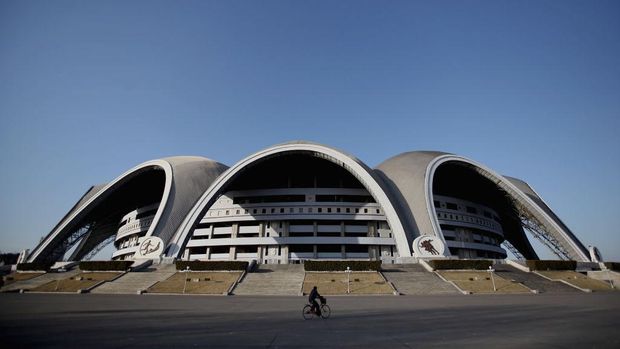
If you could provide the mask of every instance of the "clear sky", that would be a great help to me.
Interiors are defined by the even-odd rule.
[[[409,150],[442,150],[469,157],[505,174],[527,180],[584,243],[598,246],[606,259],[620,261],[620,2],[616,1],[227,1],[0,1],[0,250],[7,252],[35,247],[91,185],[110,181],[128,169],[147,160],[176,155],[200,155],[231,165],[245,156],[270,145],[297,139],[314,141],[346,150],[373,167],[390,157]]]

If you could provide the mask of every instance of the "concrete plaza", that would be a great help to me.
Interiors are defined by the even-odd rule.
[[[306,299],[302,297],[122,295],[84,294],[0,294],[0,336],[3,347],[46,348],[123,348],[186,347],[209,348],[233,347],[274,348],[346,347],[367,348],[426,348],[430,347],[523,348],[574,348],[620,348],[620,295],[616,292],[587,294],[393,296],[340,296],[327,299],[333,311],[330,319],[302,320],[301,311]]]

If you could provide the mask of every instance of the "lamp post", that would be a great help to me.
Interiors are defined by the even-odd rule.
[[[350,274],[351,272],[350,267],[347,266],[345,272],[347,275],[347,294],[351,293],[350,292]]]
[[[496,291],[497,291],[496,286],[494,280],[493,274],[494,270],[490,265],[488,269],[488,270],[490,274],[492,283],[493,285],[493,290]]]
[[[188,266],[186,266],[184,279],[185,279],[184,282],[183,294],[185,294],[186,291],[187,279],[188,281],[187,276],[188,271],[189,273],[190,267]]]

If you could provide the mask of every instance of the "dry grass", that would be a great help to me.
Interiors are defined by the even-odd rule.
[[[439,274],[446,279],[455,283],[460,289],[473,293],[527,293],[532,292],[528,288],[521,284],[503,278],[494,273],[493,277],[497,291],[494,291],[493,284],[489,272],[483,271],[438,271]]]
[[[550,279],[555,280],[562,280],[578,287],[595,291],[607,291],[618,290],[616,289],[612,289],[610,284],[603,281],[598,280],[590,278],[580,273],[573,271],[536,271],[540,274]]]
[[[343,272],[306,272],[302,289],[304,294],[308,294],[315,285],[321,295],[326,295],[347,294],[347,275]],[[350,294],[392,294],[393,290],[377,272],[350,272]]]
[[[10,274],[3,277],[4,283],[5,286],[19,281],[29,280],[44,274],[46,273],[38,273],[40,272],[32,273],[24,273],[14,272]]]
[[[174,293],[197,294],[225,294],[229,289],[238,279],[243,272],[177,272],[169,278],[154,285],[147,290],[148,293]]]
[[[97,284],[102,281],[108,281],[113,279],[123,273],[115,272],[83,272],[73,277],[66,279],[55,281],[51,281],[35,288],[30,291],[39,292],[75,292],[81,289],[87,289]]]

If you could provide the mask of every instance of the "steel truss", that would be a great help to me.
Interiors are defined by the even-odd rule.
[[[520,253],[518,249],[511,244],[508,240],[504,240],[503,244],[502,242],[503,247],[510,251],[517,259],[518,260],[523,261],[527,259]]]
[[[88,236],[93,230],[94,224],[89,223],[81,227],[76,230],[54,247],[52,251],[45,260],[52,263],[57,261],[61,259],[75,244]]]
[[[103,249],[107,246],[113,242],[114,242],[116,235],[113,234],[101,242],[96,246],[89,252],[84,256],[83,260],[89,260],[92,258]]]
[[[527,230],[538,240],[546,246],[561,260],[570,260],[572,259],[570,254],[562,244],[546,229],[545,225],[540,222],[534,214],[523,205],[510,197],[513,203],[519,218],[523,227]]]

